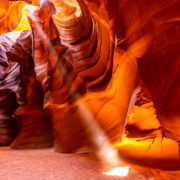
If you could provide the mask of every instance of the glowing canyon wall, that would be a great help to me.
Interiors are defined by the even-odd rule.
[[[179,1],[165,1],[115,0],[76,0],[61,1],[56,0],[40,2],[34,1],[26,3],[22,1],[7,1],[3,0],[0,4],[1,8],[0,15],[1,52],[0,57],[0,119],[2,123],[0,141],[1,145],[9,145],[13,148],[36,148],[54,146],[60,152],[73,152],[83,146],[89,146],[98,153],[100,146],[97,141],[99,129],[106,135],[108,140],[118,151],[120,155],[132,161],[167,169],[180,167],[180,63],[180,30],[179,21],[180,15],[179,11],[180,5]],[[96,122],[95,126],[90,125]]]

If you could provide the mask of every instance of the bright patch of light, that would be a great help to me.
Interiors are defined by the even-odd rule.
[[[37,6],[33,6],[33,5],[26,4],[23,9],[22,12],[22,17],[18,25],[15,30],[18,31],[26,30],[30,30],[31,28],[28,20],[28,16],[32,15],[34,11],[38,8]]]
[[[40,0],[40,4],[43,4],[44,0]]]
[[[127,166],[123,167],[118,167],[110,170],[110,171],[106,172],[102,173],[106,175],[117,176],[124,177],[128,175],[130,166]]]
[[[74,18],[75,17],[80,17],[81,15],[81,10],[79,5],[76,0],[63,0],[59,1],[55,0],[51,0],[51,2],[53,2],[57,11],[58,17],[59,18],[66,20],[66,21]],[[68,15],[63,12],[67,11],[67,12],[73,7],[77,8],[76,9],[76,11],[71,14]]]
[[[34,11],[35,10],[38,8],[37,6],[26,4],[24,8],[23,7],[23,11],[26,11],[24,12],[29,14],[28,15],[32,14]]]
[[[68,5],[76,7],[77,11],[76,9],[75,16],[78,17],[82,14],[81,13],[80,7],[77,1],[75,0],[67,0],[65,1]]]

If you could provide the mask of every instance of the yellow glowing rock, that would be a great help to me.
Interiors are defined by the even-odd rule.
[[[176,167],[179,162],[179,144],[175,141],[171,139],[162,136],[161,131],[157,131],[156,135],[150,135],[145,137],[139,138],[127,138],[124,134],[123,137],[123,141],[115,143],[114,145],[118,150],[120,154],[121,155],[133,161],[142,162],[148,165],[152,165],[159,167],[167,167],[169,168]]]
[[[28,16],[32,14],[34,10],[35,10],[39,7],[31,5],[27,5],[23,8],[22,12],[22,16],[21,20],[15,30],[17,31],[26,30],[30,30],[31,28],[28,20]]]
[[[131,112],[128,116],[129,117],[127,123],[127,125],[131,125],[135,126],[140,130],[144,130],[157,129],[161,126],[157,118],[155,108],[154,110],[153,103],[149,103],[139,106],[134,106]]]

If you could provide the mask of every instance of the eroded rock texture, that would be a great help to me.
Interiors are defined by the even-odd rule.
[[[13,148],[39,148],[52,146],[53,139],[52,136],[52,130],[50,122],[47,118],[43,112],[43,102],[44,94],[40,82],[37,81],[36,76],[34,69],[34,64],[32,56],[32,50],[30,31],[23,31],[20,35],[15,44],[7,51],[8,60],[13,62],[17,62],[20,66],[20,72],[17,92],[16,93],[16,97],[18,105],[18,109],[14,113],[16,119],[19,125],[19,133],[11,146]]]

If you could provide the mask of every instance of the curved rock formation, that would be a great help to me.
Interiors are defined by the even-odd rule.
[[[33,43],[33,56],[35,65],[35,69],[37,78],[41,83],[46,94],[46,103],[51,103],[55,106],[52,108],[47,108],[47,104],[46,107],[46,111],[50,111],[53,117],[52,118],[53,125],[55,129],[56,133],[56,141],[59,137],[65,140],[67,139],[67,135],[61,133],[61,131],[66,130],[62,125],[59,129],[58,124],[63,122],[63,118],[62,109],[65,113],[65,108],[59,108],[58,114],[56,111],[56,107],[65,103],[69,103],[73,101],[73,91],[78,91],[80,94],[83,93],[85,88],[83,82],[72,69],[72,65],[62,57],[62,56],[66,49],[65,46],[62,46],[59,38],[59,34],[50,16],[55,10],[53,6],[50,2],[46,1],[42,5],[30,18],[30,22],[32,29],[34,42]],[[66,128],[69,127],[67,118],[64,123]],[[69,113],[70,107],[66,107]],[[44,11],[46,11],[46,15],[45,17]],[[64,144],[69,144],[68,141]],[[62,149],[64,148],[62,144]]]
[[[111,141],[114,141],[121,137],[122,132],[124,128],[124,123],[131,95],[136,83],[136,76],[137,72],[136,63],[133,59],[122,64],[122,69],[118,68],[114,71],[118,74],[113,76],[113,82],[108,86],[107,86],[112,77],[113,56],[114,48],[114,38],[108,26],[104,21],[99,21],[95,14],[93,18],[83,1],[79,1],[81,12],[80,16],[73,16],[69,20],[65,19],[61,19],[57,14],[53,18],[60,34],[61,42],[69,48],[64,53],[65,61],[62,57],[62,48],[63,48],[58,39],[59,35],[50,17],[51,13],[54,11],[50,2],[45,1],[41,6],[40,9],[34,12],[30,19],[34,39],[33,46],[33,56],[35,65],[35,69],[38,80],[41,82],[44,90],[49,96],[49,103],[45,105],[46,109],[51,115],[56,133],[56,145],[57,149],[67,152],[72,152],[82,145],[88,143],[88,138],[84,130],[86,126],[82,124],[83,122],[78,104],[73,102],[74,99],[78,99],[86,104],[100,126],[108,135]],[[110,108],[116,113],[112,120],[111,119],[112,124],[108,123],[110,117],[109,114],[108,108]],[[130,72],[134,74],[128,83],[125,83]],[[125,67],[129,65],[130,71],[125,71]],[[125,103],[118,107],[119,101],[123,101]],[[125,97],[121,99],[123,93],[127,93]],[[82,96],[85,91],[88,91],[86,96]],[[120,82],[122,82],[117,78],[121,78],[123,82],[121,86]],[[112,98],[116,95],[116,99]],[[46,6],[46,13],[42,13],[45,11]],[[94,92],[99,91],[99,94]]]

